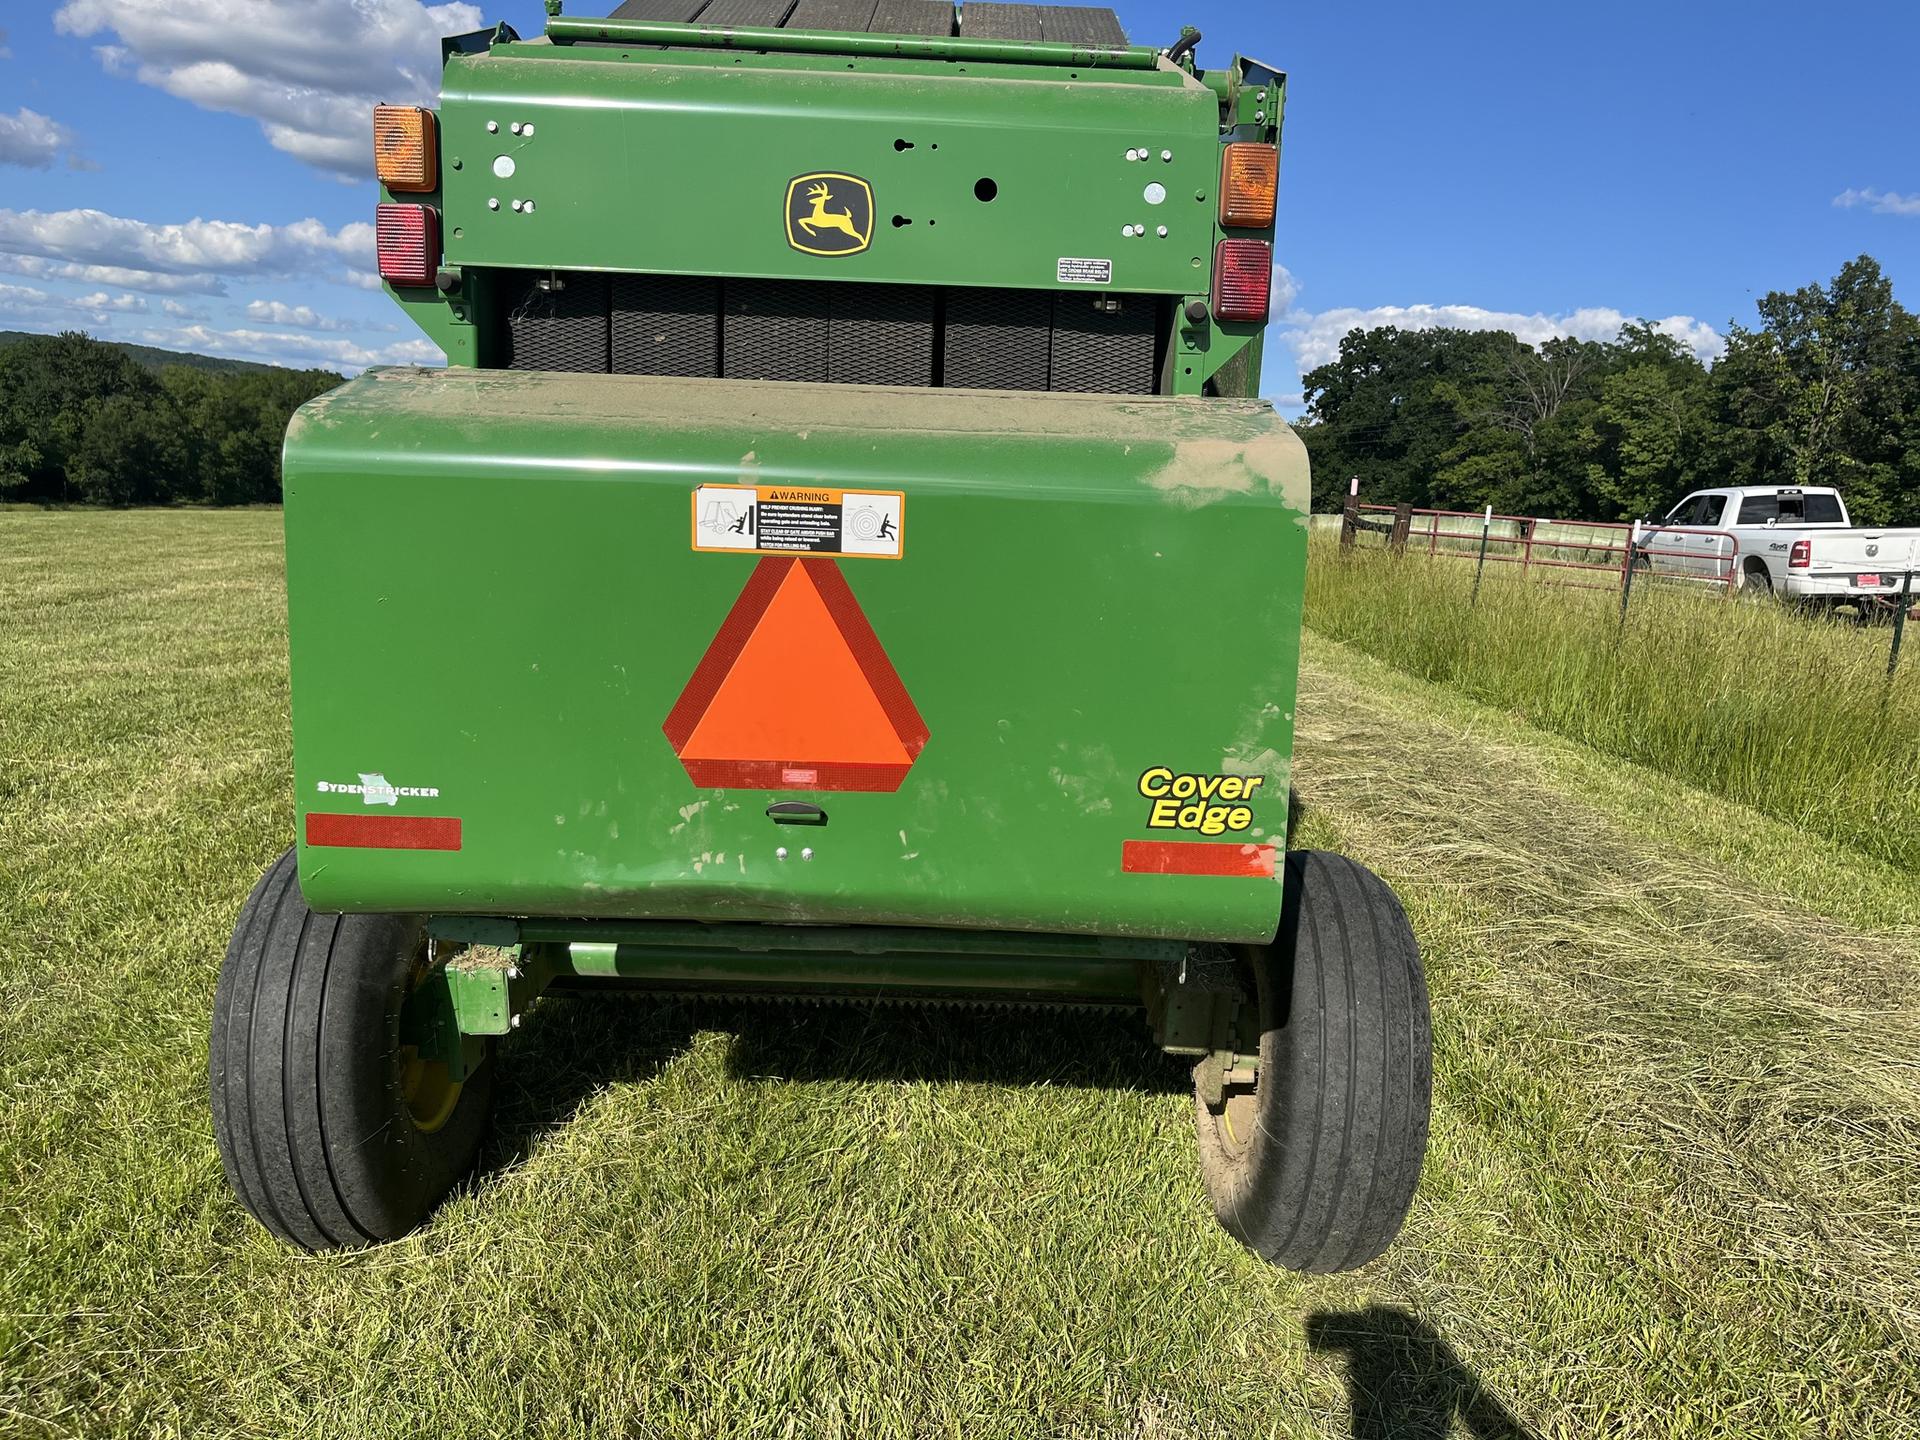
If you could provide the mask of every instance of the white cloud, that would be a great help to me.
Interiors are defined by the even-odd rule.
[[[1279,314],[1290,311],[1302,288],[1296,278],[1284,265],[1276,262],[1273,271],[1270,307],[1273,313]]]
[[[84,209],[52,212],[0,210],[0,268],[40,278],[70,279],[171,293],[224,294],[226,277],[276,277],[325,272],[343,260],[363,263],[374,254],[374,233],[371,224],[356,222],[334,231],[312,218],[281,226],[195,219],[181,224],[155,224]]]
[[[12,59],[12,52],[8,45],[9,33],[4,27],[0,27],[0,60]]]
[[[39,169],[49,168],[63,156],[73,168],[88,168],[77,154],[75,134],[65,126],[38,112],[23,107],[13,115],[0,114],[0,164]]]
[[[1865,207],[1874,213],[1907,216],[1920,216],[1920,193],[1904,195],[1893,192],[1885,192],[1870,188],[1849,188],[1835,197],[1832,203],[1839,208]]]
[[[246,315],[251,320],[276,325],[316,331],[337,331],[353,328],[336,319],[323,316],[307,305],[289,305],[281,301],[255,300],[246,305]]]
[[[350,268],[345,274],[343,283],[365,290],[376,291],[383,289],[383,281],[376,272]]]
[[[1416,304],[1407,306],[1345,307],[1319,312],[1289,311],[1276,318],[1283,339],[1291,345],[1303,372],[1337,358],[1341,339],[1352,330],[1388,326],[1416,330],[1440,328],[1508,331],[1532,346],[1560,336],[1589,340],[1613,340],[1632,317],[1610,307],[1588,307],[1562,315],[1497,311],[1469,305]],[[1725,351],[1725,341],[1713,327],[1691,316],[1675,315],[1654,322],[1654,328],[1677,339],[1702,361],[1710,363]]]
[[[320,367],[357,371],[373,364],[444,365],[445,357],[437,347],[423,340],[408,340],[375,349],[346,338],[327,338],[312,334],[242,328],[221,330],[197,324],[141,331],[136,338],[145,344],[297,367]]]
[[[172,318],[184,320],[201,320],[205,318],[205,312],[193,307],[171,299],[162,299],[160,307],[163,313]]]
[[[0,283],[0,313],[15,319],[49,322],[84,318],[99,326],[106,326],[115,315],[144,314],[148,311],[148,301],[138,296],[126,294],[112,295],[102,292],[76,297],[55,294],[33,287]]]
[[[378,101],[430,103],[438,87],[440,37],[480,28],[484,12],[467,3],[422,4],[419,0],[248,0],[170,0],[164,4],[129,4],[124,0],[64,0],[53,18],[60,32],[83,37],[111,36],[95,50],[107,67],[202,107],[256,119],[272,146],[314,165],[357,180],[371,174],[371,106]]]
[[[0,271],[41,279],[70,280],[85,283],[125,286],[158,293],[199,293],[217,295],[226,293],[224,282],[212,275],[168,276],[117,267],[54,261],[41,257],[0,252]]]
[[[129,294],[110,296],[104,292],[96,292],[89,295],[77,298],[72,303],[77,307],[98,313],[102,312],[144,314],[149,310],[148,302],[144,298]]]

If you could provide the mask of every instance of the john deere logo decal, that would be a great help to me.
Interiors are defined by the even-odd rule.
[[[790,182],[786,197],[785,218],[788,239],[793,248],[811,254],[825,256],[855,255],[869,247],[873,226],[873,196],[869,183],[858,177],[831,171],[799,176]]]

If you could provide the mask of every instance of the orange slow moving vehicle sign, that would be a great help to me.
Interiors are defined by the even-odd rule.
[[[663,725],[664,732],[695,785],[710,788],[888,792],[897,790],[930,734],[834,560],[779,556],[761,558]]]

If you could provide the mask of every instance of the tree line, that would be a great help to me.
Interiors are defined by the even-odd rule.
[[[108,505],[277,503],[281,497],[280,452],[289,416],[300,404],[342,382],[342,376],[328,371],[263,368],[217,372],[183,363],[150,370],[115,346],[76,332],[47,337],[32,337],[0,349],[0,500]]]
[[[1898,303],[1877,262],[1864,254],[1844,266],[1830,284],[1770,293],[1758,302],[1758,324],[1731,327],[1724,353],[1709,369],[1682,343],[1643,321],[1626,325],[1611,342],[1558,338],[1534,347],[1505,332],[1382,328],[1348,333],[1335,360],[1304,375],[1306,410],[1298,428],[1313,458],[1315,509],[1339,509],[1351,477],[1360,477],[1362,501],[1576,519],[1621,520],[1658,516],[1694,488],[1747,485],[1834,486],[1859,524],[1920,526],[1920,321]]]

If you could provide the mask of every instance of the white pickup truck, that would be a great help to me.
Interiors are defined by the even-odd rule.
[[[1911,593],[1920,603],[1920,529],[1853,529],[1840,494],[1832,488],[1735,487],[1693,492],[1658,522],[1643,522],[1638,528],[1636,565],[1660,575],[1733,585],[1754,592],[1771,592],[1808,607],[1857,606],[1863,614],[1896,609],[1906,573],[1915,572]]]

